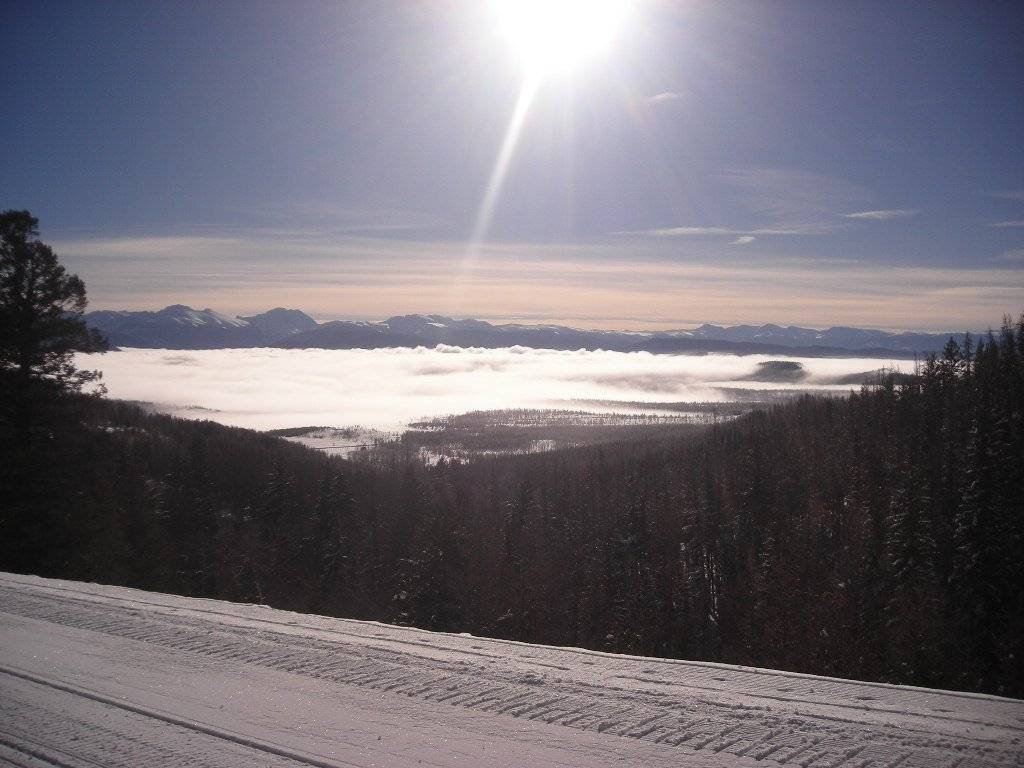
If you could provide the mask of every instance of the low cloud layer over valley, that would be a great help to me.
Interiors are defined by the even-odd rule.
[[[470,411],[509,408],[617,408],[613,403],[640,402],[656,413],[659,403],[690,401],[726,401],[758,391],[805,389],[847,391],[881,368],[911,371],[913,362],[868,358],[787,358],[783,364],[763,355],[661,355],[596,351],[559,351],[522,348],[484,349],[439,346],[434,348],[359,350],[322,350],[250,349],[194,350],[126,349],[101,355],[81,355],[79,365],[102,370],[111,397],[156,403],[161,410],[192,418],[207,418],[229,425],[268,429],[307,425],[358,425],[393,430],[417,419]]]

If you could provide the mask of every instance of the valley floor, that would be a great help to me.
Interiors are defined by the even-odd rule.
[[[957,768],[1024,765],[1024,702],[997,697],[866,683],[731,666],[610,655],[582,650],[530,645],[292,613],[268,608],[0,573],[0,766],[420,766],[804,766]]]

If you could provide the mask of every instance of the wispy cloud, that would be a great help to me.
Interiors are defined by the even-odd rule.
[[[989,193],[990,196],[1000,199],[1019,201],[1024,202],[1024,189],[1019,189],[1017,190],[1008,190],[994,191]]]
[[[725,194],[734,196],[739,206],[748,212],[746,219],[759,222],[757,226],[746,227],[702,226],[698,225],[654,228],[613,233],[617,235],[636,235],[659,238],[700,237],[731,237],[734,245],[748,244],[758,237],[825,235],[853,226],[840,218],[885,220],[915,215],[917,210],[874,210],[843,214],[838,212],[869,201],[872,195],[864,188],[841,179],[798,169],[774,168],[744,168],[725,171],[717,179],[725,189]]]
[[[621,235],[641,235],[653,237],[694,237],[721,236],[725,235],[732,236],[743,234],[741,231],[720,227],[685,226],[681,227],[655,228],[643,230],[620,231],[612,234]]]
[[[884,221],[911,217],[916,215],[920,212],[915,209],[883,209],[879,210],[873,210],[842,214],[844,218],[861,220]]]
[[[239,211],[240,213],[254,215],[271,226],[302,227],[307,231],[316,230],[331,233],[393,233],[434,231],[449,227],[451,223],[434,214],[382,205],[350,206],[322,200],[307,200],[278,205],[266,206]]]
[[[1007,250],[999,254],[996,258],[1001,261],[1024,262],[1024,248],[1016,248],[1014,249]]]
[[[802,235],[822,234],[823,230],[817,226],[778,228],[736,229],[724,227],[690,226],[658,228],[641,230],[621,231],[612,234],[619,235],[636,235],[659,238],[711,237],[724,236],[738,238],[751,238],[745,242],[751,242],[756,236]]]
[[[988,226],[998,228],[1024,228],[1024,220],[1007,220],[1005,221],[1001,221],[988,224]]]
[[[729,170],[719,176],[720,181],[738,197],[738,202],[754,215],[765,220],[762,228],[790,232],[824,234],[839,228],[835,213],[871,201],[871,194],[864,188],[840,178],[798,169],[754,167]]]
[[[214,308],[228,314],[249,314],[275,306],[298,307],[323,320],[342,316],[370,318],[410,312],[438,312],[455,316],[553,318],[551,307],[558,307],[558,319],[594,318],[594,327],[672,327],[682,318],[728,322],[793,322],[806,325],[859,325],[904,328],[910,316],[920,328],[982,327],[1018,307],[1024,291],[1024,273],[1015,257],[981,268],[893,267],[891,263],[840,263],[833,259],[798,259],[759,253],[757,259],[748,258],[761,239],[757,232],[712,228],[721,240],[641,238],[583,245],[512,243],[486,245],[472,266],[463,264],[461,243],[330,237],[260,231],[228,236],[155,237],[52,241],[63,262],[87,282],[92,309],[154,309],[175,303]],[[732,247],[727,243],[743,237],[758,237],[758,243]]]
[[[681,94],[675,92],[667,91],[656,94],[647,100],[649,104],[655,105],[671,103],[679,100],[682,98]]]

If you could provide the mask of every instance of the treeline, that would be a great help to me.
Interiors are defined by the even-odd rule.
[[[635,441],[541,454],[426,465],[394,453],[359,462],[333,459],[260,433],[148,414],[126,404],[69,396],[41,413],[28,440],[1,440],[0,568],[241,601],[258,601],[289,609],[602,650],[756,665],[855,678],[1024,695],[1024,318],[977,342],[951,343],[912,378],[890,379],[845,399],[804,397],[670,443]]]
[[[509,410],[473,412],[410,424],[408,429],[392,440],[379,442],[376,451],[424,451],[433,456],[449,459],[469,460],[492,454],[523,454],[555,449],[639,440],[649,442],[679,440],[700,433],[711,420],[701,413],[658,415],[642,413],[593,413],[574,411],[517,409]]]

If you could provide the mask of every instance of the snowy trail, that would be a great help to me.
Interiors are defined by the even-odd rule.
[[[630,657],[445,634],[112,587],[0,574],[0,765],[45,766],[116,765],[443,766],[762,766],[771,764],[849,768],[1024,766],[1024,702],[996,697],[857,682],[732,666]]]

